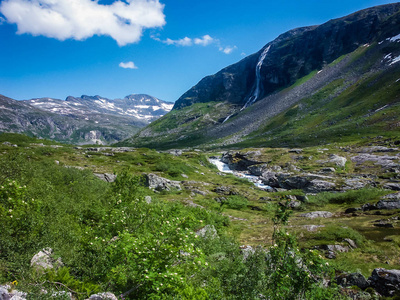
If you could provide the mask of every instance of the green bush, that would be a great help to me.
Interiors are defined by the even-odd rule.
[[[227,197],[227,200],[226,200],[222,203],[227,205],[226,206],[232,209],[236,209],[239,210],[244,208],[247,207],[248,203],[248,201],[245,197],[237,195],[235,195]]]

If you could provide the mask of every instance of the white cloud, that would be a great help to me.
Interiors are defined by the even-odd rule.
[[[218,40],[213,38],[209,35],[204,35],[203,37],[199,38],[194,38],[194,39],[187,37],[183,37],[185,38],[175,40],[168,38],[166,40],[162,40],[156,36],[152,35],[154,36],[150,36],[155,40],[161,42],[168,45],[185,46],[191,46],[196,45],[207,46],[215,42],[218,42]]]
[[[210,35],[205,35],[201,38],[195,38],[194,41],[195,44],[198,45],[206,46],[216,41],[217,40],[213,39]]]
[[[235,50],[238,48],[235,46],[231,47],[233,46],[227,46],[225,47],[220,47],[219,50],[220,51],[226,54],[230,54]]]
[[[126,69],[138,69],[138,67],[133,63],[135,62],[130,61],[128,62],[121,62],[119,65],[119,67]]]
[[[192,46],[193,43],[191,38],[186,37],[178,40],[173,40],[168,38],[164,41],[160,41],[168,45],[188,46]]]
[[[109,5],[100,5],[98,1],[86,0],[3,0],[0,6],[0,11],[6,18],[8,22],[17,24],[19,34],[29,33],[35,36],[41,35],[60,40],[72,39],[79,40],[83,40],[96,35],[104,35],[112,37],[121,46],[140,41],[143,29],[165,26],[165,16],[163,13],[164,5],[157,0],[118,0]]]

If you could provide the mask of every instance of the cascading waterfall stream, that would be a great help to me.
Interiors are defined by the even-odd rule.
[[[261,68],[264,61],[268,52],[269,52],[271,46],[266,47],[260,56],[256,66],[256,86],[252,96],[250,97],[249,98],[245,105],[243,106],[241,110],[245,109],[246,108],[255,102],[258,98],[260,94],[261,78]]]
[[[261,80],[261,71],[262,65],[265,59],[267,54],[269,51],[271,46],[266,47],[260,56],[256,66],[255,74],[256,72],[256,85],[253,94],[249,98],[245,104],[240,110],[241,111],[243,110],[255,102],[258,98],[260,94]],[[232,115],[227,116],[223,122],[222,123],[222,124],[229,120],[234,114],[230,114]]]

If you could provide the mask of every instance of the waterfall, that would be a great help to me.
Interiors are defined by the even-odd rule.
[[[245,109],[246,108],[255,102],[258,98],[260,93],[261,81],[261,69],[263,62],[265,59],[267,54],[270,49],[271,46],[266,47],[260,56],[256,66],[255,74],[256,72],[256,86],[252,95],[253,96],[250,96],[246,103],[242,108],[241,110]]]

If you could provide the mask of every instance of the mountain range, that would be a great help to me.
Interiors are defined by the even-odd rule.
[[[386,135],[397,134],[399,129],[400,71],[400,3],[396,3],[369,8],[342,18],[331,20],[321,25],[294,29],[284,33],[255,53],[213,75],[205,77],[176,101],[172,111],[138,132],[135,136],[119,144],[160,148],[199,147],[290,146],[309,144],[320,144],[375,135]]]
[[[0,95],[0,131],[7,132],[17,132],[58,141],[79,144],[109,144],[130,137],[140,129],[170,111],[173,104],[145,94],[129,95],[122,99],[109,99],[99,96],[94,96],[68,97],[64,100],[49,98],[38,98],[29,100],[19,101]]]

